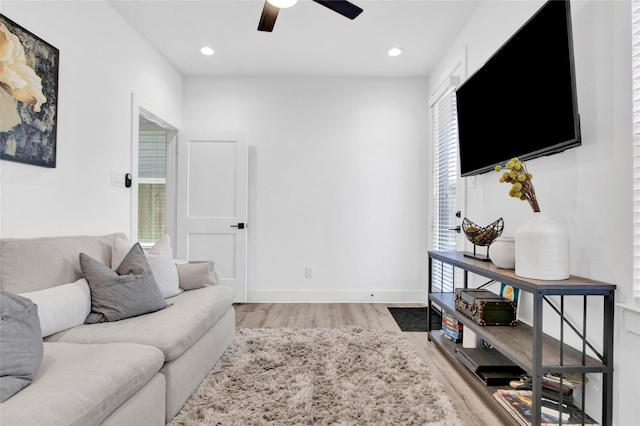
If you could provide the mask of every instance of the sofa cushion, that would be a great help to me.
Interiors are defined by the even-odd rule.
[[[165,361],[170,361],[178,357],[190,347],[225,314],[233,302],[233,291],[228,287],[219,285],[186,292],[171,299],[173,304],[170,308],[145,315],[114,322],[78,326],[47,337],[46,341],[68,342],[75,343],[96,343],[127,342],[144,344],[156,347],[164,353]]]
[[[174,260],[170,239],[168,235],[164,235],[149,251],[146,255],[157,282],[159,288],[164,298],[176,296],[182,292],[179,286],[179,278],[177,269]]]
[[[31,383],[39,368],[43,353],[42,335],[36,306],[31,300],[0,290],[0,402],[6,401]]]
[[[126,256],[133,246],[133,245],[125,236],[114,238],[113,242],[111,264],[111,269],[115,270],[122,262]]]
[[[168,235],[164,235],[147,253],[145,250],[145,255],[155,279],[157,285],[164,298],[172,297],[182,292],[179,286],[179,281],[178,272],[174,261],[170,238]],[[116,238],[114,241],[112,262],[111,267],[115,269],[120,263],[131,249],[132,244],[122,238]]]
[[[164,360],[161,352],[155,348],[147,346],[122,343],[106,345],[84,345],[44,342],[44,356],[39,370],[31,385],[15,396],[2,404],[2,426],[21,425],[79,425],[98,424],[156,375],[162,366]]]
[[[78,255],[83,252],[106,265],[111,265],[111,247],[116,236],[125,237],[121,234],[113,234],[104,236],[88,236],[50,237],[27,239],[0,239],[0,288],[15,294],[40,290],[62,284],[72,283],[84,277],[80,265]]]
[[[80,261],[83,271],[91,289],[91,312],[84,322],[90,324],[108,321],[115,321],[156,311],[162,309],[167,306],[157,286],[140,244],[135,244],[117,269],[114,271],[84,253],[80,253]]]
[[[179,278],[179,286],[184,290],[191,290],[201,288],[210,285],[216,285],[217,281],[215,273],[215,263],[212,261],[204,261],[200,262],[192,262],[176,265]]]
[[[20,294],[20,296],[28,298],[38,306],[38,315],[42,332],[42,336],[45,337],[55,333],[84,323],[91,310],[91,301],[90,290],[86,279],[82,278],[74,283],[65,284],[42,290]]]

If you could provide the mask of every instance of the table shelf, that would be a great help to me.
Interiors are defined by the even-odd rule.
[[[613,318],[615,306],[614,295],[616,285],[573,275],[566,280],[550,281],[536,280],[519,277],[513,271],[498,268],[490,262],[477,261],[465,256],[463,252],[429,252],[428,306],[430,310],[435,305],[452,315],[467,329],[474,333],[523,369],[533,378],[533,411],[536,425],[540,424],[541,400],[542,391],[541,378],[544,373],[598,373],[603,375],[602,396],[602,425],[612,424],[613,380]],[[474,274],[515,287],[533,295],[533,319],[532,326],[519,321],[516,326],[480,326],[455,308],[455,292],[432,292],[433,260],[464,270],[464,288],[468,287],[468,273]],[[563,302],[565,296],[602,297],[604,309],[602,313],[604,327],[602,337],[603,352],[595,357],[586,353],[586,347],[591,344],[586,340],[586,330],[582,330],[583,350],[579,350],[571,346],[560,340],[543,333],[543,302],[548,301],[547,296],[559,296]],[[499,413],[508,424],[515,424],[513,419],[492,396],[497,388],[486,386],[456,358],[455,349],[462,346],[441,337],[440,332],[429,330],[429,340],[435,343],[460,374],[469,379],[469,383],[485,402]],[[563,311],[559,311],[563,328],[566,320]]]
[[[434,330],[430,335],[431,340],[437,343],[438,348],[445,358],[464,379],[465,382],[473,389],[475,393],[481,395],[482,399],[491,407],[491,411],[497,415],[505,424],[511,424],[520,426],[506,410],[493,398],[493,394],[499,389],[505,389],[505,386],[487,386],[480,380],[458,359],[455,353],[455,348],[462,348],[462,344],[457,344],[447,339],[440,334],[438,330]]]
[[[534,369],[533,350],[533,327],[520,321],[514,326],[480,326],[454,308],[455,293],[433,293],[428,296],[432,301],[450,313],[467,328],[479,335],[486,341],[530,374]],[[583,353],[566,344],[562,345],[560,341],[545,334],[543,338],[543,352],[542,365],[552,368],[580,367],[585,373],[592,372],[603,372],[605,367],[601,361],[585,354],[585,363],[583,367]],[[563,363],[560,359],[560,346],[563,346]]]

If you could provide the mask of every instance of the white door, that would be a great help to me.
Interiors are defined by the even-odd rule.
[[[434,143],[433,150],[433,177],[434,193],[433,204],[434,208],[432,229],[433,249],[440,251],[449,251],[462,250],[464,246],[464,237],[461,231],[461,223],[464,216],[465,182],[460,176],[458,162],[458,136],[455,88],[459,82],[459,78],[448,78],[432,98],[431,105]],[[439,291],[452,291],[459,279],[454,268],[436,261],[433,265],[432,275],[436,278],[433,282],[438,284],[433,287]]]
[[[247,211],[247,151],[246,138],[241,134],[197,135],[185,133],[180,136],[178,159],[178,206],[177,235],[177,257],[191,261],[215,261],[215,266],[218,273],[220,284],[230,286],[235,292],[235,302],[245,302],[247,298],[247,231],[246,227]]]

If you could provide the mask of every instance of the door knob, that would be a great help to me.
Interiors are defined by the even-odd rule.
[[[236,225],[232,225],[230,226],[236,228],[241,229],[245,229],[245,223],[239,223]]]

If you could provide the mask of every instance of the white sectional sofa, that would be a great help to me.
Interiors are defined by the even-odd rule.
[[[0,405],[0,422],[1,426],[54,425],[162,425],[174,417],[233,340],[235,333],[235,315],[232,290],[226,286],[214,285],[187,291],[166,299],[169,307],[155,312],[112,322],[78,325],[44,338],[44,356],[33,382]],[[83,236],[0,240],[0,289],[15,294],[33,292],[75,282],[83,277],[78,254],[84,253],[106,265],[111,265],[115,241],[124,237],[120,233],[104,236]]]

